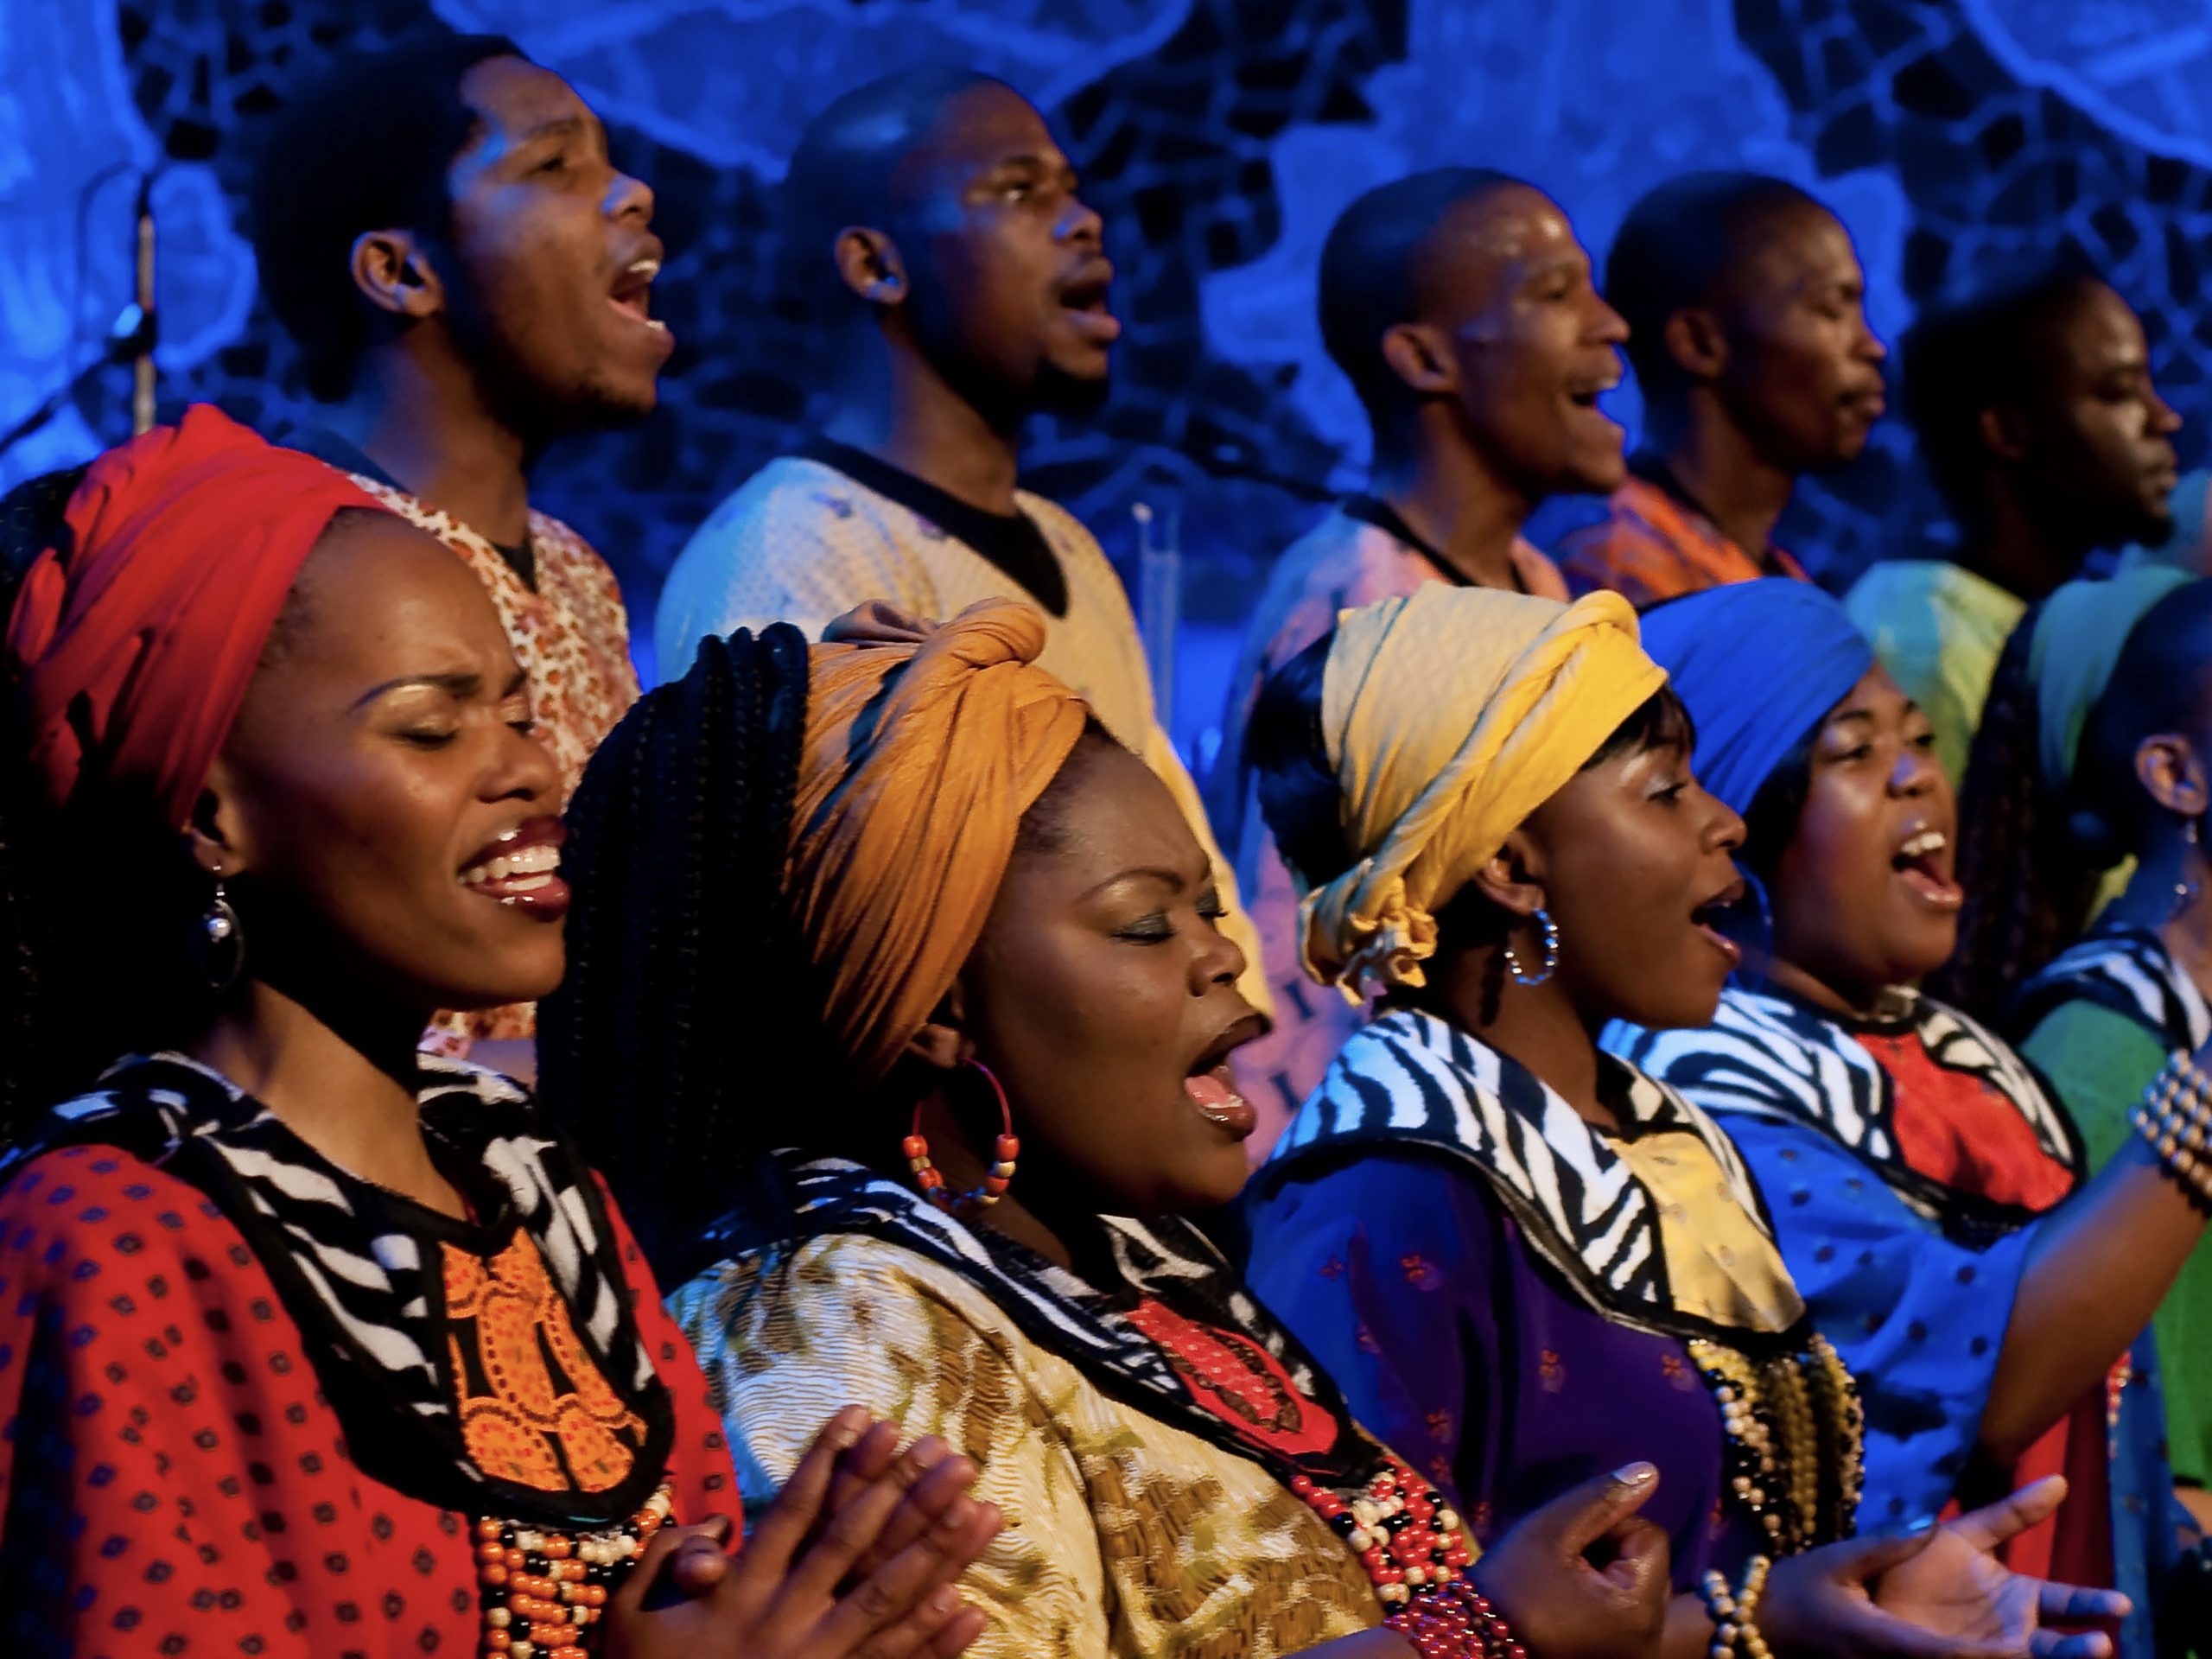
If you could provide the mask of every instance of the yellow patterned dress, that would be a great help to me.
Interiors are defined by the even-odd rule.
[[[970,1654],[987,1659],[1070,1655],[1075,1659],[1268,1659],[1380,1624],[1385,1612],[1358,1558],[1267,1465],[1128,1402],[1141,1388],[1115,1385],[1112,1370],[1073,1360],[1030,1334],[1057,1311],[1070,1315],[1070,1349],[1094,1361],[1084,1294],[1057,1300],[1052,1281],[1077,1281],[1039,1262],[1036,1279],[1011,1291],[997,1266],[969,1272],[885,1236],[832,1232],[738,1255],[681,1287],[670,1306],[696,1345],[732,1439],[743,1494],[765,1501],[790,1472],[828,1414],[852,1401],[898,1421],[912,1436],[937,1433],[982,1467],[976,1494],[1003,1510],[1003,1531],[960,1586],[991,1618]]]

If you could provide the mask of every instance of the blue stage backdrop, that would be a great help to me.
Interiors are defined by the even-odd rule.
[[[1893,339],[1916,302],[1949,284],[2076,244],[2145,312],[2162,384],[2190,420],[2183,459],[2197,461],[2211,321],[2200,305],[2201,264],[2212,244],[2212,3],[2185,0],[0,0],[0,427],[69,376],[125,298],[132,169],[160,162],[163,408],[208,397],[278,433],[303,407],[292,355],[256,298],[238,204],[257,134],[292,82],[339,44],[375,41],[433,24],[505,32],[574,82],[608,119],[622,162],[653,184],[671,257],[655,302],[681,337],[658,414],[639,429],[556,452],[539,476],[541,499],[605,550],[643,619],[668,563],[711,504],[805,427],[810,392],[775,308],[772,189],[803,120],[837,92],[893,65],[960,60],[1000,73],[1048,110],[1106,217],[1127,333],[1111,404],[1098,419],[1037,432],[1027,459],[1032,483],[1069,501],[1126,560],[1139,500],[1179,524],[1191,645],[1175,724],[1203,750],[1225,639],[1268,560],[1360,467],[1364,434],[1347,388],[1322,355],[1311,307],[1314,259],[1329,220],[1362,188],[1446,162],[1497,165],[1554,191],[1599,252],[1637,193],[1689,167],[1746,166],[1790,176],[1834,205],[1860,244],[1877,328]],[[1928,535],[1933,508],[1894,421],[1859,467],[1806,490],[1785,534],[1833,582]],[[80,456],[128,425],[120,372],[90,386],[51,427],[0,464],[0,482]]]

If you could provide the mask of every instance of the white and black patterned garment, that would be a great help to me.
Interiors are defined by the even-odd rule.
[[[1605,1033],[1605,1046],[1719,1115],[1735,1113],[1815,1128],[1861,1159],[1906,1203],[1961,1242],[1974,1245],[2009,1233],[2033,1219],[2031,1212],[1931,1180],[1904,1160],[1896,1129],[1897,1093],[1892,1077],[1846,1024],[1770,987],[1736,984],[1726,990],[1713,1024],[1698,1029],[1657,1031],[1617,1024]],[[1879,1034],[1913,1034],[1936,1065],[1975,1077],[2018,1110],[2044,1153],[2079,1178],[2085,1160],[2077,1132],[2031,1069],[2007,1045],[1964,1014],[1912,990],[1895,990],[1881,1017],[1859,1027]]]
[[[2212,1039],[2212,1007],[2190,976],[2181,970],[2156,934],[2142,929],[2119,928],[2094,931],[2061,954],[2023,985],[2005,1013],[2005,1027],[2024,1039],[2058,1005],[2082,1000],[2125,1016],[2153,1032],[2171,1052],[2193,1053]]]
[[[596,1184],[579,1158],[543,1125],[531,1098],[509,1079],[462,1062],[422,1058],[420,1120],[437,1164],[472,1206],[467,1222],[442,1216],[340,1170],[226,1077],[179,1054],[124,1060],[90,1093],[56,1107],[0,1165],[0,1176],[48,1151],[75,1144],[113,1146],[199,1188],[244,1235],[278,1290],[361,1469],[399,1490],[451,1509],[554,1526],[601,1525],[632,1516],[662,1479],[673,1434],[672,1407],[632,1320],[612,1227]],[[447,1240],[480,1257],[493,1255],[520,1230],[531,1236],[601,1375],[647,1427],[630,1476],[605,1491],[545,1491],[486,1475],[467,1455],[454,1409],[439,1248]]]
[[[1438,1017],[1418,1010],[1395,1009],[1373,1020],[1355,1034],[1277,1144],[1255,1184],[1254,1197],[1314,1157],[1391,1144],[1422,1145],[1478,1166],[1518,1221],[1533,1247],[1592,1308],[1658,1334],[1741,1341],[1752,1333],[1716,1328],[1676,1310],[1668,1285],[1659,1217],[1647,1191],[1602,1134],[1532,1074]],[[1702,1110],[1633,1065],[1600,1056],[1611,1068],[1625,1127],[1689,1129],[1705,1143],[1726,1177],[1737,1205],[1771,1233],[1764,1199],[1732,1143]]]

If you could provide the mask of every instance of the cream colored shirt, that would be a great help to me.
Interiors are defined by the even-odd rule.
[[[814,639],[834,618],[863,602],[879,599],[919,617],[944,620],[984,598],[1007,598],[1035,606],[1038,600],[997,565],[915,511],[819,461],[786,456],[770,462],[718,508],[680,554],[662,591],[654,631],[661,675],[671,679],[688,670],[702,638],[788,620]],[[1239,988],[1262,1013],[1272,1013],[1256,932],[1236,893],[1235,874],[1215,841],[1197,789],[1156,715],[1148,668],[1128,595],[1096,541],[1074,516],[1045,498],[1018,492],[1017,505],[1043,532],[1067,581],[1068,601],[1065,616],[1046,615],[1046,644],[1039,663],[1083,696],[1109,734],[1145,760],[1166,783],[1213,865],[1227,912],[1221,926],[1244,952],[1247,968]]]

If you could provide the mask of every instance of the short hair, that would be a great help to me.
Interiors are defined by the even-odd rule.
[[[2056,327],[2075,315],[2081,303],[2105,284],[2101,277],[2077,260],[2048,264],[2024,276],[2011,277],[1924,308],[1902,340],[1904,409],[1933,481],[1955,510],[1970,506],[1988,461],[1979,429],[1983,410],[2022,402],[2032,393],[2049,364],[2046,348]]]
[[[371,339],[369,307],[350,276],[351,250],[367,231],[404,226],[442,237],[451,232],[448,171],[479,124],[461,95],[461,80],[474,66],[493,58],[526,56],[505,36],[440,33],[375,52],[347,54],[286,100],[258,152],[248,205],[249,232],[264,291],[271,309],[300,350],[308,390],[327,403],[347,396]]]
[[[1431,273],[1426,269],[1425,247],[1446,210],[1465,200],[1522,181],[1495,169],[1455,166],[1423,172],[1380,186],[1359,196],[1338,217],[1325,239],[1320,259],[1317,308],[1325,349],[1350,380],[1371,419],[1388,409],[1403,391],[1382,354],[1381,339],[1389,328],[1411,320],[1421,307]]]
[[[1681,175],[1650,190],[1629,209],[1607,256],[1604,276],[1605,298],[1630,329],[1625,349],[1647,401],[1678,376],[1664,340],[1667,321],[1679,310],[1718,303],[1729,296],[1731,280],[1745,262],[1765,245],[1777,223],[1808,209],[1832,217],[1830,210],[1805,191],[1777,177],[1740,172],[1700,172]]]
[[[819,296],[827,291],[831,244],[840,231],[853,224],[889,228],[895,215],[894,184],[898,169],[953,99],[980,86],[1006,85],[982,72],[961,67],[932,66],[897,72],[865,83],[841,95],[807,123],[792,155],[779,195],[778,217],[782,234],[782,286],[804,312],[819,312]]]

